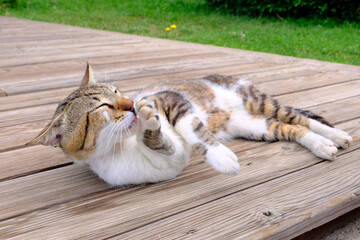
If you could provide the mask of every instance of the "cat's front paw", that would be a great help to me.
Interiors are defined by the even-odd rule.
[[[206,162],[219,172],[225,174],[230,174],[235,175],[239,172],[240,168],[240,164],[238,163],[238,159],[236,155],[229,149],[220,143],[219,145],[215,146],[210,146],[207,151],[206,156]]]
[[[149,130],[156,130],[160,128],[160,120],[158,115],[155,109],[152,101],[150,101],[146,98],[141,98],[136,101],[135,106],[135,110],[137,115],[140,120],[141,125],[144,130],[148,129]]]

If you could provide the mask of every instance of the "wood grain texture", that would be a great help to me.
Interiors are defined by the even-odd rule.
[[[294,237],[353,209],[360,206],[359,164],[360,158],[360,93],[360,67],[247,51],[103,31],[4,17],[0,17],[0,87],[9,95],[0,99],[0,239],[97,239],[102,238],[125,239],[286,239]],[[113,82],[129,96],[142,87],[160,80],[194,79],[214,73],[246,77],[253,82],[262,90],[273,95],[283,104],[306,108],[322,115],[342,129],[354,136],[355,142],[349,149],[340,151],[338,160],[331,162],[323,161],[295,143],[283,142],[272,143],[238,140],[230,141],[226,145],[238,155],[242,168],[239,176],[223,176],[204,163],[200,155],[194,155],[185,171],[175,179],[166,182],[114,189],[108,186],[84,166],[75,165],[58,149],[40,146],[24,147],[25,143],[35,136],[51,117],[58,102],[76,88],[81,79],[87,59],[93,64],[98,79]]]
[[[0,199],[0,217],[9,218],[9,213],[21,215],[15,222],[11,220],[0,222],[0,228],[6,226],[5,237],[32,238],[45,238],[47,234],[42,229],[51,229],[54,238],[61,236],[67,238],[79,238],[94,239],[107,237],[138,228],[152,222],[189,209],[190,215],[195,207],[214,201],[221,205],[224,200],[218,200],[264,183],[281,176],[287,176],[291,173],[314,166],[321,161],[315,157],[307,150],[294,143],[279,143],[264,144],[255,152],[251,150],[237,152],[243,168],[242,173],[237,176],[228,176],[220,175],[204,163],[194,164],[176,179],[166,182],[125,189],[108,189],[94,177],[84,172],[84,168],[76,168],[72,166],[26,177],[28,183],[38,187],[23,186],[20,193],[18,186],[20,179],[15,179],[0,184],[0,188],[3,193]],[[349,149],[342,151],[341,155],[346,156],[351,155],[352,163],[356,165],[360,143],[357,143]],[[360,135],[360,129],[356,126],[360,123],[359,119],[339,126],[354,135]],[[226,206],[234,206],[243,213],[233,222],[241,220],[245,215],[242,211],[254,211],[244,203],[232,205],[226,204]],[[332,167],[342,172],[341,163],[347,159],[341,156],[334,166],[326,161],[326,167]],[[227,212],[218,212],[216,216],[225,222],[229,221]],[[256,196],[251,201],[258,204],[265,204],[264,198]],[[83,196],[84,192],[71,190],[86,186],[89,197]],[[213,216],[209,213],[205,216],[200,216],[201,221],[208,221]],[[193,223],[198,223],[198,218],[185,217],[186,221]],[[100,196],[91,195],[91,191],[102,192]],[[245,221],[237,229],[246,227],[249,221]],[[28,208],[37,209],[36,211],[26,214]],[[354,184],[358,187],[358,182],[350,181]],[[72,201],[63,200],[72,197]],[[23,203],[30,202],[31,207]],[[67,219],[59,223],[58,219]],[[359,174],[356,167],[354,174]],[[279,185],[271,185],[277,189]],[[20,209],[16,207],[20,205],[24,207]],[[49,206],[44,209],[39,206]],[[37,190],[42,193],[34,194]],[[60,177],[65,174],[66,179]],[[333,194],[332,190],[326,194]],[[67,194],[58,194],[65,191]],[[286,191],[294,188],[288,187]],[[293,204],[297,203],[295,197]],[[274,212],[280,210],[270,209]],[[288,208],[283,211],[288,213]],[[256,221],[253,226],[258,226]],[[147,231],[141,231],[144,235]],[[17,196],[15,200],[12,196]],[[63,229],[68,229],[64,233]]]
[[[202,205],[196,209],[175,215],[165,220],[160,221],[121,235],[114,237],[114,239],[186,239],[190,238],[197,239],[290,239],[339,216],[345,212],[350,211],[360,204],[359,187],[360,168],[358,163],[359,150],[343,156],[342,161],[337,161],[331,164],[323,162],[297,172],[289,176],[285,176],[269,182],[236,193],[217,201]],[[341,188],[335,186],[341,184]],[[341,168],[342,174],[338,173]]]
[[[185,72],[181,71],[174,72],[169,75],[153,75],[148,77],[132,78],[128,84],[125,82],[119,82],[127,79],[119,79],[114,81],[113,84],[119,87],[123,92],[132,91],[138,89],[151,83],[157,81],[176,80],[180,80],[198,78],[208,75],[211,70],[220,74],[224,74],[245,76],[250,75],[261,79],[261,74],[264,73],[267,77],[272,71],[274,75],[281,71],[286,71],[285,69],[294,67],[293,64],[275,66],[273,65],[266,65],[261,63],[252,65],[251,72],[249,73],[248,65],[241,67],[238,65],[234,65],[216,66],[212,68],[207,68],[190,70]],[[53,103],[57,103],[77,87],[70,87],[68,88],[55,89],[36,92],[32,92],[20,94],[13,96],[8,96],[8,98],[2,99],[4,104],[0,104],[0,111],[3,111],[11,109],[28,107]],[[103,81],[107,79],[106,71],[104,72],[97,72],[96,76],[99,78],[99,81]],[[78,68],[79,72],[84,71]]]

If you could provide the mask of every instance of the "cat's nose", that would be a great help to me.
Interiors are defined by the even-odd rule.
[[[117,109],[119,110],[128,111],[134,112],[134,102],[132,100],[125,97],[121,97],[119,101],[118,99],[117,105]]]

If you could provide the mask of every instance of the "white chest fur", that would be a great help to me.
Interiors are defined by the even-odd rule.
[[[181,173],[188,163],[191,150],[178,135],[173,131],[164,126],[162,131],[166,131],[168,136],[171,137],[175,144],[176,149],[175,154],[170,155],[160,154],[153,151],[147,147],[134,135],[125,139],[121,142],[109,143],[114,145],[110,149],[107,145],[108,140],[106,134],[100,135],[98,141],[97,149],[95,154],[88,162],[92,170],[102,179],[111,185],[122,186],[120,185],[137,184],[148,182],[158,182],[174,178]]]

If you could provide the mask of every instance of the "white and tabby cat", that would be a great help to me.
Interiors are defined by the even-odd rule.
[[[94,172],[111,185],[123,185],[162,181],[176,177],[188,164],[192,150],[201,154],[209,165],[219,172],[226,174],[237,174],[240,168],[236,155],[220,142],[228,139],[240,137],[255,140],[275,141],[280,140],[295,141],[307,148],[320,158],[331,160],[335,158],[339,147],[347,148],[352,140],[348,134],[333,127],[321,117],[309,111],[279,105],[278,101],[259,91],[247,80],[216,75],[209,76],[196,80],[161,82],[149,86],[138,92],[133,101],[126,97],[114,86],[104,83],[99,83],[94,79],[90,65],[88,65],[81,86],[60,103],[52,120],[30,144],[41,144],[61,147],[64,151],[76,161],[86,162]]]

